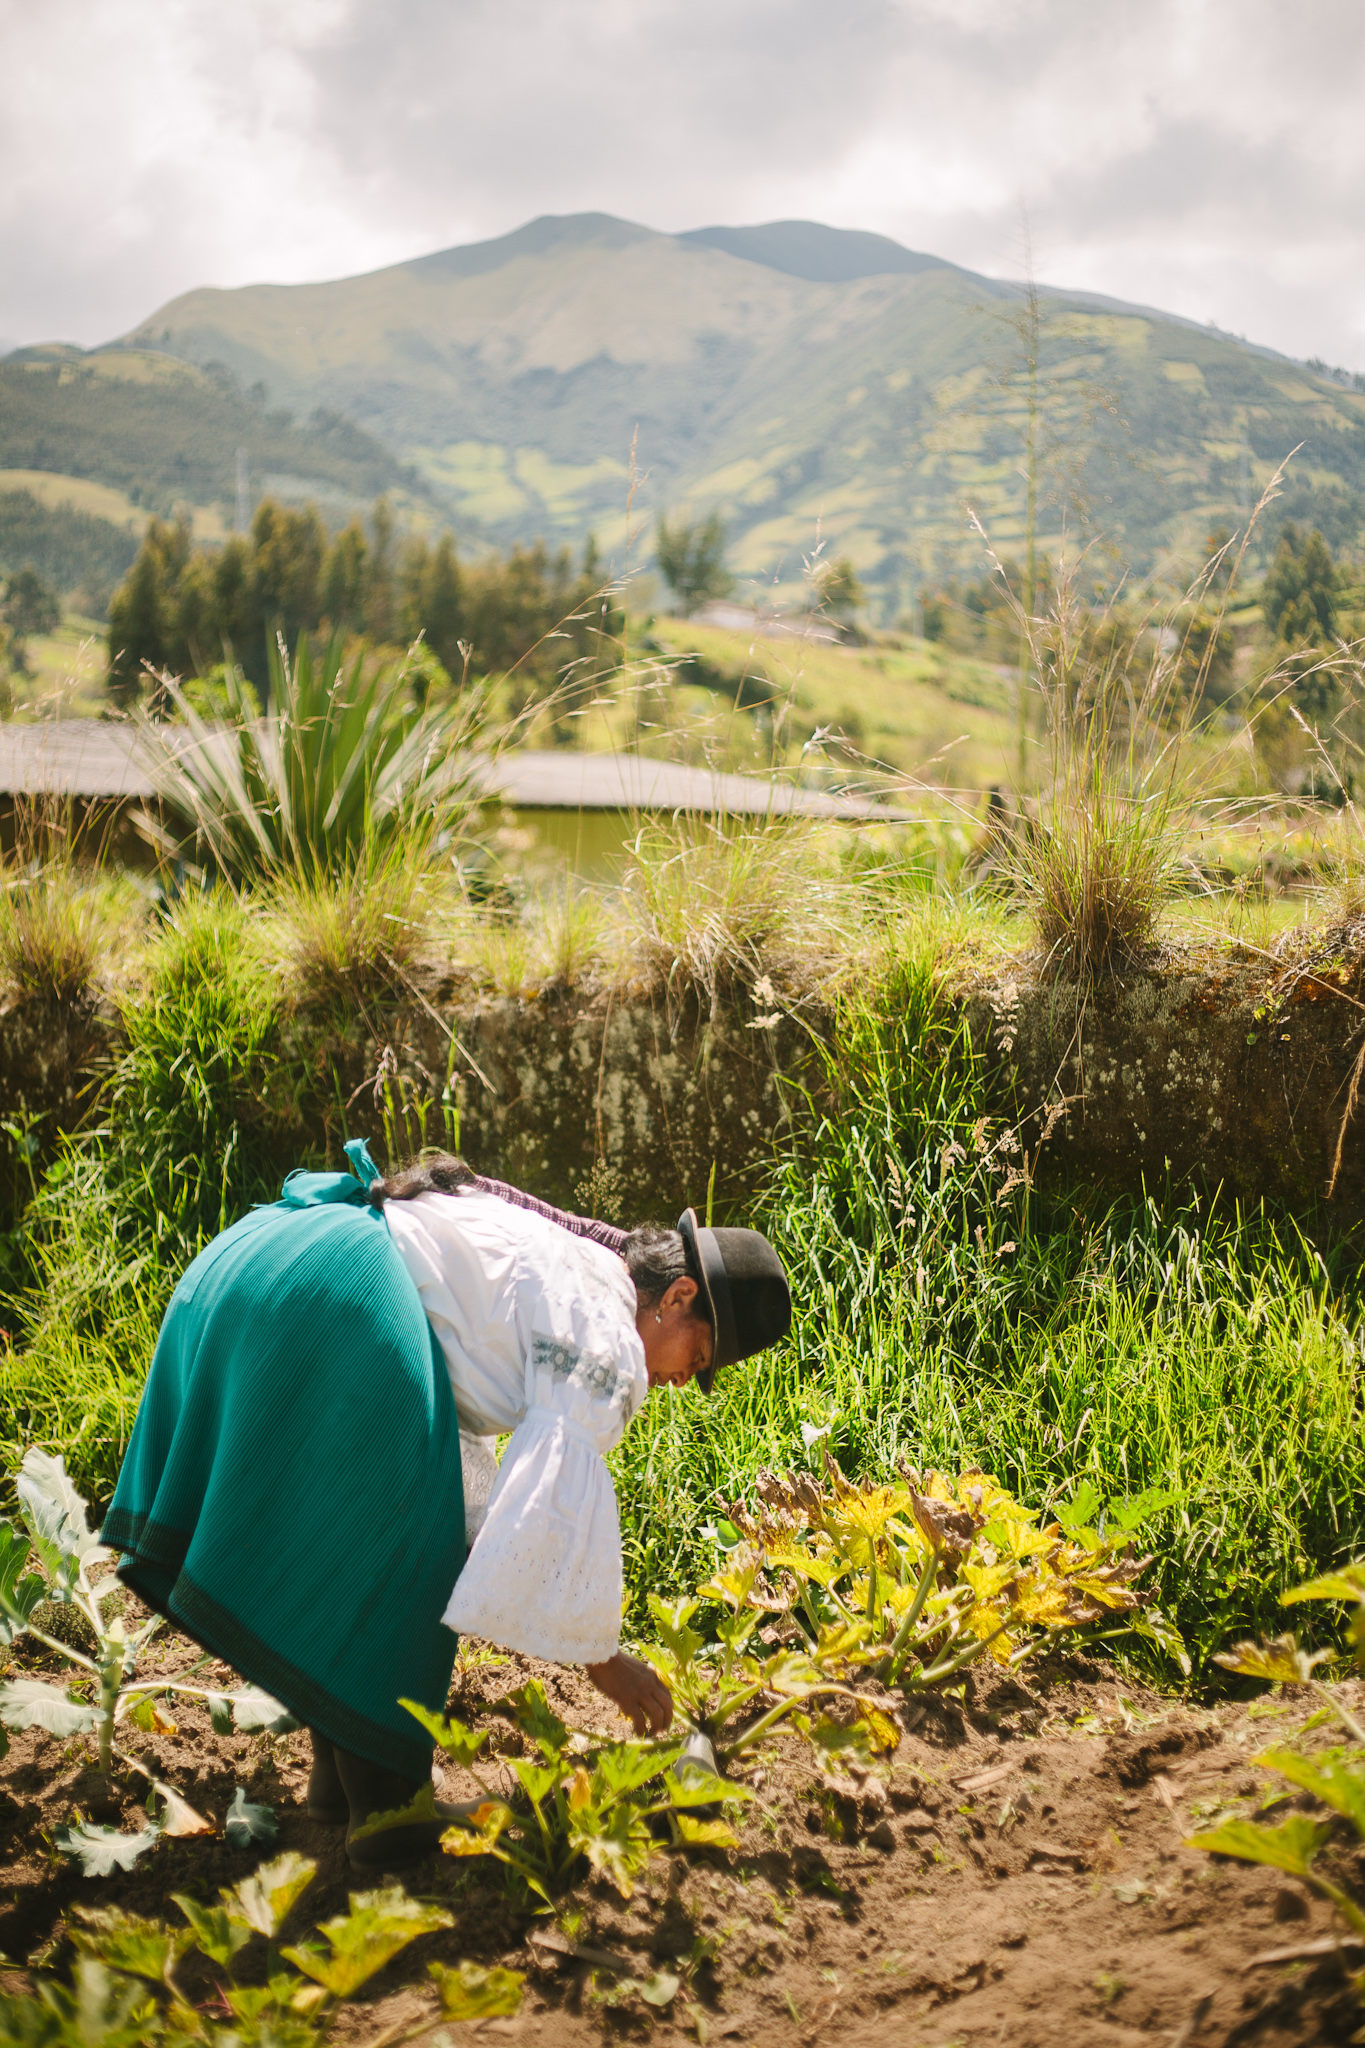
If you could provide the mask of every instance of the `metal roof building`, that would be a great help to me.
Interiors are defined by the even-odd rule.
[[[781,779],[719,771],[632,754],[591,754],[560,750],[513,750],[478,761],[475,778],[486,797],[519,811],[588,812],[800,817],[848,821],[895,820],[902,814],[865,795],[800,787]],[[0,797],[56,797],[123,805],[152,799],[158,794],[152,762],[137,728],[92,718],[0,724]],[[167,738],[179,737],[175,728],[164,728]]]

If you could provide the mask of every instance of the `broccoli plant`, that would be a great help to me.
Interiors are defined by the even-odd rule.
[[[633,1741],[600,1743],[572,1730],[551,1710],[539,1682],[533,1679],[499,1703],[539,1752],[539,1759],[508,1759],[526,1803],[503,1796],[488,1784],[475,1765],[491,1731],[475,1733],[457,1719],[444,1720],[409,1699],[402,1702],[456,1766],[472,1774],[484,1797],[442,1835],[444,1852],[458,1857],[493,1856],[512,1870],[530,1893],[550,1906],[584,1860],[628,1898],[658,1844],[650,1824],[665,1820],[675,1842],[737,1846],[736,1838],[722,1819],[696,1817],[686,1809],[752,1798],[751,1791],[708,1774],[680,1779],[675,1772],[682,1745]],[[423,1786],[415,1802],[390,1814],[375,1817],[355,1832],[358,1839],[435,1814],[431,1787]]]
[[[36,1727],[58,1738],[94,1734],[99,1770],[108,1776],[117,1761],[148,1779],[163,1807],[162,1824],[124,1842],[113,1860],[125,1864],[130,1844],[149,1849],[161,1832],[192,1835],[213,1832],[213,1826],[115,1742],[120,1725],[127,1722],[147,1732],[174,1733],[174,1724],[160,1703],[173,1693],[206,1699],[215,1733],[283,1732],[297,1725],[275,1699],[253,1687],[225,1693],[178,1678],[137,1679],[138,1661],[162,1622],[155,1616],[129,1633],[119,1615],[105,1616],[105,1602],[119,1588],[115,1576],[91,1576],[110,1556],[89,1528],[87,1504],[71,1483],[62,1460],[30,1448],[15,1480],[22,1528],[0,1520],[0,1644],[11,1646],[25,1634],[65,1660],[77,1674],[65,1685],[22,1675],[0,1683],[0,1756],[8,1749],[9,1731]],[[71,1608],[86,1624],[94,1643],[89,1652],[44,1630],[35,1621],[35,1610],[45,1601]],[[61,1846],[90,1848],[87,1829]]]
[[[41,1978],[34,1993],[0,1997],[0,2039],[58,2048],[187,2048],[315,2048],[326,2040],[341,2005],[416,1938],[453,1926],[444,1909],[414,1900],[397,1887],[352,1896],[347,1913],[331,1917],[316,1930],[323,1940],[278,1945],[286,1922],[316,1873],[314,1862],[290,1852],[261,1867],[208,1907],[185,1895],[172,1895],[187,1925],[129,1915],[116,1909],[77,1907],[69,1938],[78,1952],[71,1986]],[[461,1962],[455,1966],[429,1964],[439,2007],[383,2034],[387,2048],[398,2048],[443,2020],[462,2022],[519,2012],[524,1980],[520,1973]],[[219,2023],[187,1994],[176,1973],[193,1950],[209,1962],[229,2016]],[[239,1984],[235,1959],[255,1934],[268,1942],[266,1982]]]

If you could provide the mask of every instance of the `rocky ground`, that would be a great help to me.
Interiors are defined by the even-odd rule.
[[[1163,1700],[1096,1663],[1073,1660],[1044,1678],[975,1681],[963,1702],[895,1703],[903,1739],[876,1769],[829,1775],[797,1739],[775,1740],[744,1775],[758,1794],[739,1819],[740,1851],[661,1851],[632,1901],[592,1878],[566,1897],[556,1919],[523,1910],[494,1863],[435,1856],[403,1877],[409,1892],[443,1902],[456,1925],[409,1948],[339,2017],[333,2038],[357,2048],[434,2009],[425,1966],[431,1958],[504,1964],[527,1975],[521,2016],[446,2029],[448,2041],[507,2038],[568,2048],[606,2039],[784,2044],[821,2040],[925,2048],[981,2043],[1020,2048],[1157,2043],[1168,2048],[1349,2042],[1362,2021],[1345,1966],[1365,1957],[1336,1949],[1327,1905],[1270,1869],[1213,1860],[1181,1845],[1192,1828],[1255,1809],[1273,1780],[1253,1763],[1257,1750],[1300,1729],[1320,1703],[1306,1696],[1203,1709]],[[51,1831],[75,1812],[141,1825],[136,1778],[97,1816],[86,1744],[20,1734],[0,1770],[0,1940],[7,1991],[31,1987],[34,1972],[66,1967],[65,1918],[83,1901],[178,1917],[167,1895],[180,1890],[210,1900],[262,1857],[222,1839],[164,1839],[130,1871],[90,1880],[50,1846]],[[309,1822],[303,1807],[308,1738],[216,1738],[198,1706],[175,1711],[176,1732],[132,1739],[149,1764],[220,1824],[238,1786],[276,1811],[278,1844],[317,1859],[318,1875],[295,1916],[303,1934],[367,1884],[349,1873],[340,1833]],[[476,1659],[458,1673],[454,1706],[467,1719],[487,1720],[498,1696],[536,1670],[556,1708],[576,1727],[605,1730],[612,1716],[577,1673]],[[680,1980],[670,2004],[656,2011],[633,1988],[663,1969]],[[1345,1841],[1325,1865],[1351,1886],[1365,1878],[1358,1854]],[[156,1654],[166,1674],[194,1662],[192,1646],[169,1636]],[[519,1754],[519,1732],[494,1716],[496,1752]],[[208,1965],[193,1995],[216,1999]],[[469,1797],[473,1787],[448,1773],[448,1794]],[[1303,1737],[1310,1745],[1335,1739],[1327,1727]],[[205,1682],[231,1682],[222,1667],[208,1667]]]

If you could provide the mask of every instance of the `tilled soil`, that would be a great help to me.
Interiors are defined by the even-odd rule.
[[[351,2048],[435,2009],[425,1964],[466,1958],[527,1973],[521,2016],[446,2029],[451,2043],[504,2038],[568,2048],[612,2039],[770,2044],[838,2040],[843,2048],[947,2048],[972,2042],[1014,2048],[1160,2043],[1167,2048],[1348,2042],[1362,2020],[1344,1964],[1365,1958],[1319,1948],[1334,1930],[1330,1909],[1301,1886],[1265,1868],[1215,1860],[1181,1846],[1190,1829],[1256,1809],[1273,1780],[1252,1763],[1257,1750],[1303,1726],[1320,1702],[1307,1696],[1203,1710],[1172,1703],[1079,1659],[1040,1677],[976,1679],[963,1702],[893,1703],[904,1734],[892,1758],[833,1776],[797,1738],[776,1739],[741,1775],[759,1795],[738,1813],[739,1852],[662,1850],[632,1901],[590,1878],[564,1899],[557,1921],[519,1907],[496,1863],[434,1856],[402,1876],[408,1892],[446,1905],[455,1927],[413,1945],[340,2014],[333,2038]],[[49,1848],[51,1830],[77,1813],[141,1825],[137,1777],[130,1775],[112,1812],[94,1812],[87,1744],[24,1733],[0,1768],[0,1943],[11,1993],[70,1961],[63,1925],[75,1905],[94,1902],[179,1919],[167,1895],[179,1890],[210,1900],[263,1859],[222,1839],[164,1839],[130,1872],[92,1880]],[[126,1743],[220,1825],[237,1785],[277,1813],[277,1844],[317,1859],[318,1874],[288,1930],[295,1940],[376,1881],[349,1872],[340,1831],[310,1823],[303,1808],[308,1738],[215,1738],[200,1707],[172,1707],[177,1732]],[[619,1736],[623,1727],[580,1676],[510,1658],[459,1669],[451,1705],[466,1719],[486,1720],[499,1695],[534,1673],[570,1724]],[[681,1979],[672,2004],[658,2012],[622,1983],[664,1969]],[[167,1675],[196,1661],[193,1646],[168,1636],[152,1661]],[[1365,1864],[1345,1840],[1325,1867],[1359,1887]],[[180,1972],[193,1996],[215,2001],[212,1971],[191,1961]],[[519,1733],[495,1716],[494,1758],[521,1753]],[[448,1796],[473,1797],[472,1783],[447,1773]],[[209,1666],[195,1682],[231,1684],[225,1667]]]

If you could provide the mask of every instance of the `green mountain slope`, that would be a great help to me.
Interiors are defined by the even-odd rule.
[[[323,412],[297,424],[286,411],[268,411],[259,395],[249,397],[230,375],[178,360],[166,352],[122,348],[86,353],[70,348],[24,349],[0,363],[0,473],[43,473],[107,486],[144,512],[166,515],[178,507],[217,508],[230,519],[236,499],[238,449],[244,450],[250,484],[286,497],[311,496],[340,511],[369,504],[380,491],[411,492],[413,485],[396,454],[348,419]]]
[[[165,367],[164,382],[137,384],[167,489],[188,423],[173,366],[226,365],[240,388],[266,387],[253,430],[265,436],[278,408],[353,420],[377,482],[384,464],[409,464],[466,541],[598,537],[619,562],[623,556],[632,435],[645,479],[634,500],[637,526],[661,509],[722,505],[732,524],[732,563],[748,577],[790,584],[820,530],[828,553],[848,552],[889,615],[923,583],[981,557],[966,514],[973,507],[1004,554],[1018,548],[1022,527],[1018,290],[871,236],[796,221],[668,236],[603,214],[538,219],[510,235],[330,284],[193,291],[164,307],[113,348],[73,366],[105,378],[121,359]],[[1119,560],[1144,567],[1244,514],[1277,461],[1302,442],[1285,508],[1324,526],[1336,544],[1359,533],[1365,506],[1365,396],[1234,338],[1146,309],[1050,290],[1040,298],[1044,542],[1081,531],[1079,502]],[[286,426],[252,473],[358,480],[367,460],[340,447],[341,427]],[[230,490],[222,468],[236,425],[202,459],[187,442],[195,489]],[[194,388],[228,404],[221,372]],[[51,467],[0,447],[0,465]]]

